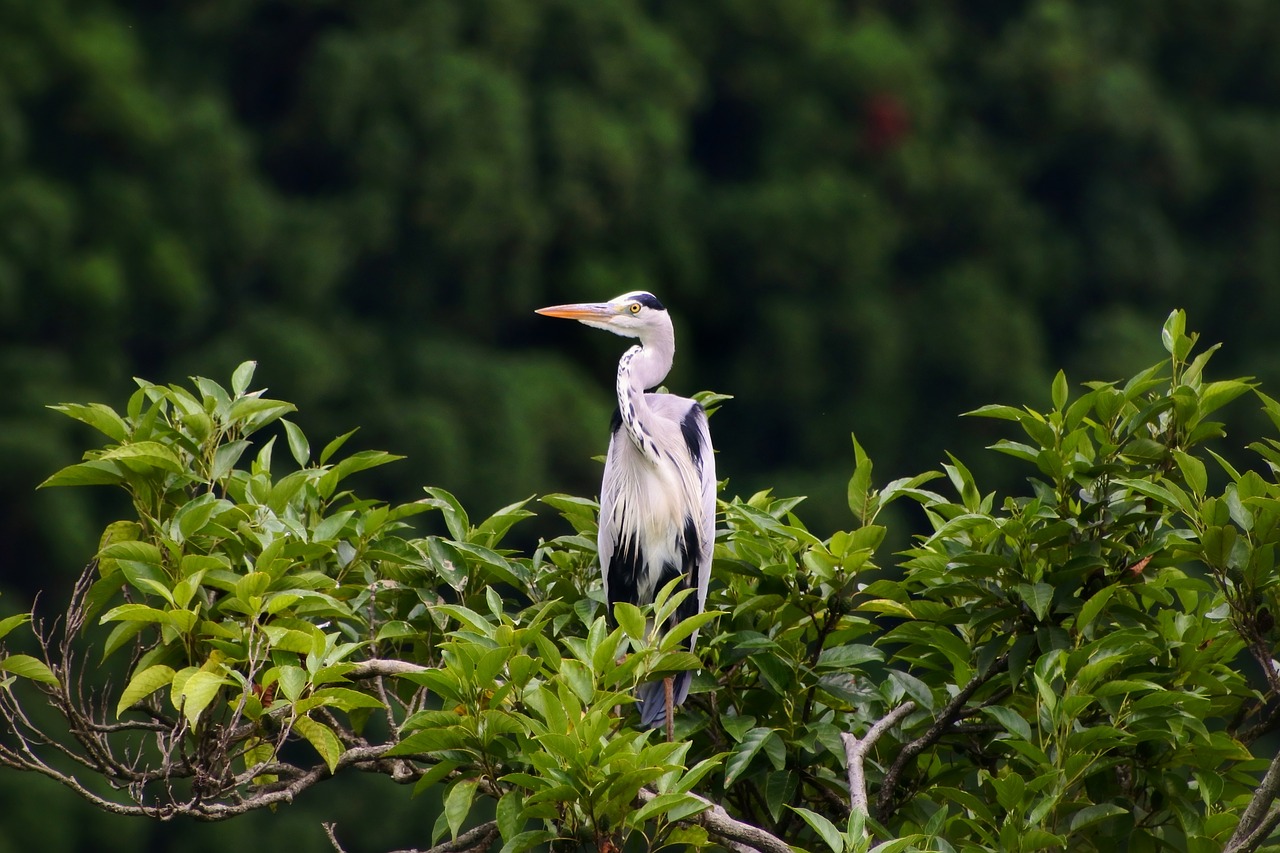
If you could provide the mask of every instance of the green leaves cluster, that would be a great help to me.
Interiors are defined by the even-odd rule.
[[[190,390],[177,385],[159,386],[141,380],[123,415],[101,404],[52,407],[103,432],[113,443],[49,477],[43,485],[114,485],[128,492],[136,517],[109,525],[95,559],[98,578],[86,595],[86,617],[113,627],[102,644],[104,660],[131,645],[140,651],[116,707],[118,715],[167,686],[167,703],[197,732],[208,718],[220,724],[282,719],[310,741],[333,768],[339,752],[333,732],[317,715],[317,709],[336,709],[358,720],[382,703],[340,685],[352,654],[376,638],[382,625],[364,609],[372,576],[405,568],[420,557],[393,536],[407,517],[430,509],[425,503],[391,507],[358,499],[342,486],[348,476],[399,458],[382,452],[364,451],[337,458],[351,432],[327,444],[313,461],[309,442],[296,425],[282,418],[295,407],[250,390],[255,365],[249,361],[235,370],[229,391],[211,380],[196,377]],[[296,469],[281,477],[273,473],[276,435],[254,447],[252,436],[280,420],[289,452]]]
[[[479,791],[500,801],[501,830],[514,851],[546,841],[553,830],[525,828],[551,822],[558,834],[604,839],[644,831],[655,839],[684,837],[670,822],[706,808],[688,792],[718,761],[708,758],[686,771],[687,744],[655,743],[653,733],[632,731],[614,709],[627,706],[636,683],[700,665],[679,641],[715,614],[687,621],[679,634],[650,638],[643,626],[674,611],[687,591],[659,601],[656,612],[630,608],[611,631],[593,595],[595,502],[555,495],[544,499],[582,529],[522,558],[500,547],[510,527],[533,514],[519,501],[475,525],[452,494],[432,487],[421,501],[395,507],[361,498],[347,487],[348,476],[399,458],[376,450],[340,455],[351,432],[329,443],[314,459],[306,435],[284,417],[294,407],[250,390],[254,365],[246,362],[233,375],[230,391],[206,378],[193,378],[192,389],[141,382],[123,415],[101,404],[52,407],[100,430],[112,443],[52,475],[43,485],[112,485],[128,492],[135,517],[107,527],[84,601],[84,617],[109,629],[101,641],[104,661],[131,650],[126,684],[113,703],[117,717],[173,719],[186,749],[214,755],[215,793],[226,796],[250,780],[248,796],[288,782],[286,742],[304,739],[332,774],[371,743],[384,743],[380,754],[418,758],[417,791],[445,781],[448,786],[437,834],[459,832]],[[449,535],[411,536],[406,519],[437,510]],[[277,474],[277,433],[262,441],[259,432],[278,420],[290,455],[289,473]],[[633,806],[642,786],[657,795],[639,812]],[[18,671],[25,659],[13,655],[7,662]]]
[[[1224,433],[1212,413],[1253,388],[1247,380],[1207,381],[1202,374],[1215,347],[1191,357],[1196,337],[1185,333],[1181,311],[1172,314],[1163,331],[1169,359],[1123,383],[1090,383],[1073,400],[1063,373],[1053,382],[1051,410],[989,405],[972,413],[1016,424],[1023,436],[998,441],[992,448],[1032,466],[1029,495],[1001,501],[982,491],[958,459],[943,467],[957,497],[917,493],[931,531],[904,554],[902,580],[876,582],[865,591],[876,598],[862,607],[909,619],[881,636],[879,643],[926,680],[960,686],[979,681],[952,735],[914,769],[921,794],[900,803],[904,818],[920,824],[948,813],[952,844],[963,838],[987,850],[1098,849],[1123,842],[1130,849],[1221,849],[1253,791],[1259,766],[1247,750],[1276,695],[1271,644],[1260,629],[1258,613],[1269,613],[1271,530],[1260,516],[1261,542],[1251,533],[1254,508],[1231,515],[1228,505],[1242,506],[1240,496],[1266,492],[1258,473],[1240,474],[1209,446]],[[1251,684],[1243,654],[1253,641],[1267,679]],[[1209,491],[1209,466],[1226,481],[1220,497]],[[1242,544],[1233,556],[1219,544],[1240,532]],[[963,770],[953,759],[968,752],[979,759]],[[881,799],[882,814],[898,808],[894,800]],[[933,687],[935,708],[947,698]],[[1250,559],[1255,542],[1264,556]]]
[[[83,605],[99,625],[106,659],[130,649],[128,678],[111,700],[120,719],[170,719],[186,751],[207,757],[203,797],[249,797],[285,786],[309,765],[284,746],[301,739],[328,773],[355,764],[443,793],[433,842],[492,818],[507,851],[573,838],[597,845],[715,846],[727,837],[717,820],[737,819],[804,850],[978,850],[1220,850],[1236,831],[1265,765],[1249,748],[1276,727],[1276,553],[1280,543],[1280,438],[1254,441],[1258,471],[1227,459],[1218,410],[1255,390],[1252,381],[1207,379],[1209,359],[1176,311],[1163,328],[1167,359],[1125,382],[1051,383],[1049,408],[987,406],[974,412],[1014,431],[991,447],[1026,468],[1026,493],[1001,498],[981,488],[969,467],[953,456],[938,470],[876,486],[872,462],[856,440],[847,500],[856,525],[820,539],[798,517],[799,500],[763,493],[723,501],[707,612],[663,636],[650,633],[689,593],[666,589],[654,605],[605,612],[595,557],[596,503],[553,494],[541,501],[561,515],[568,531],[524,555],[503,547],[504,536],[534,511],[522,500],[475,524],[452,494],[430,487],[422,501],[393,507],[357,496],[346,478],[396,457],[369,450],[342,457],[345,435],[314,457],[287,404],[250,391],[252,364],[237,369],[229,391],[201,378],[189,389],[143,382],[123,415],[99,405],[55,407],[101,430],[111,443],[49,478],[48,485],[102,483],[124,488],[135,513],[106,530]],[[636,685],[678,671],[695,671],[693,691],[675,719],[675,742],[636,728],[631,699]],[[924,527],[889,566],[881,547],[904,506],[918,508]],[[37,659],[13,655],[0,662],[10,673],[59,683]],[[418,535],[409,518],[437,512],[444,534]],[[282,476],[273,468],[273,448],[282,434],[292,463]],[[859,766],[849,767],[851,735],[868,740]],[[1279,431],[1280,402],[1256,394]],[[683,642],[696,627],[702,634],[693,654]],[[263,441],[259,431],[278,421],[281,431]]]

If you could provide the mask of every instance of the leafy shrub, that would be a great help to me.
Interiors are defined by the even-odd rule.
[[[222,819],[283,801],[349,767],[444,791],[435,837],[516,851],[572,838],[612,850],[628,843],[854,850],[1257,849],[1280,820],[1275,798],[1280,769],[1248,748],[1277,727],[1280,669],[1273,657],[1280,513],[1280,439],[1251,443],[1269,474],[1238,470],[1213,449],[1224,437],[1214,412],[1251,391],[1279,429],[1280,404],[1241,379],[1210,381],[1204,374],[1215,347],[1198,353],[1178,311],[1162,330],[1168,358],[1124,383],[1090,382],[1074,397],[1063,373],[1052,382],[1050,410],[990,405],[969,414],[1005,421],[1017,434],[992,446],[1029,468],[1028,493],[1001,499],[982,490],[961,460],[876,488],[871,462],[856,441],[848,498],[855,526],[819,540],[796,515],[800,499],[761,494],[723,501],[708,611],[662,637],[646,630],[680,604],[668,589],[651,608],[623,605],[607,620],[595,566],[596,503],[560,494],[540,499],[563,516],[567,532],[524,555],[502,546],[509,529],[533,513],[522,500],[477,523],[443,489],[394,507],[356,494],[348,478],[398,458],[375,450],[342,455],[349,433],[314,452],[284,403],[250,391],[253,363],[237,368],[229,389],[198,377],[189,388],[140,382],[123,415],[99,404],[53,407],[100,430],[111,442],[49,478],[44,485],[112,485],[129,493],[134,517],[110,525],[69,606],[60,638],[41,630],[45,657],[6,656],[2,707],[18,738],[0,745],[3,763],[54,777],[113,812]],[[672,742],[636,726],[630,698],[637,683],[686,669],[698,672]],[[924,526],[894,566],[881,568],[882,510],[901,499],[921,507]],[[63,734],[39,730],[24,714],[18,677],[44,692],[69,723]],[[122,690],[84,673],[91,643],[107,661],[128,659]],[[117,788],[110,797],[46,754],[53,743]],[[417,536],[408,519],[437,511],[448,535]],[[696,626],[707,639],[693,656],[679,642]],[[278,465],[281,434],[293,465]],[[27,619],[0,622],[5,634]]]

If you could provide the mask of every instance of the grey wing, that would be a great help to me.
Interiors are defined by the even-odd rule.
[[[701,405],[691,399],[665,394],[647,394],[646,399],[654,411],[679,427],[681,442],[695,466],[697,482],[690,485],[697,489],[698,506],[692,508],[696,514],[699,552],[697,562],[697,609],[700,613],[704,608],[708,589],[714,543],[717,486],[714,455],[707,416]]]
[[[608,619],[612,620],[612,613],[608,612],[609,606],[609,571],[617,537],[615,509],[620,491],[619,474],[620,462],[616,445],[619,439],[619,430],[613,429],[606,458],[601,489],[597,544],[600,570],[602,578]]]
[[[697,590],[699,613],[705,608],[714,549],[717,484],[714,454],[707,416],[701,406],[697,404],[694,419],[699,450],[702,513],[699,522],[699,534],[700,556],[698,567]]]

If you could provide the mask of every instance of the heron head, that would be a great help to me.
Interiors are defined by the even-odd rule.
[[[650,332],[670,328],[671,322],[666,309],[654,295],[645,291],[632,291],[602,303],[581,303],[553,306],[537,309],[536,313],[548,316],[573,319],[590,326],[607,330],[619,335],[644,339],[648,337]]]

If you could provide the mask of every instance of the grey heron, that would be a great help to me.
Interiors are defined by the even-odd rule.
[[[598,551],[610,619],[616,603],[651,604],[657,592],[677,577],[681,588],[696,590],[681,603],[667,628],[704,609],[713,551],[716,490],[715,464],[706,413],[695,400],[668,394],[646,393],[663,381],[672,366],[675,348],[673,324],[663,304],[651,293],[636,290],[603,303],[583,303],[539,308],[538,314],[571,319],[627,337],[638,338],[640,343],[624,352],[618,364],[616,387],[618,408],[614,415],[601,488]],[[671,737],[673,708],[687,698],[692,674],[687,672],[639,686],[637,697],[642,726],[664,726]],[[698,635],[695,630],[687,641],[691,651]]]

